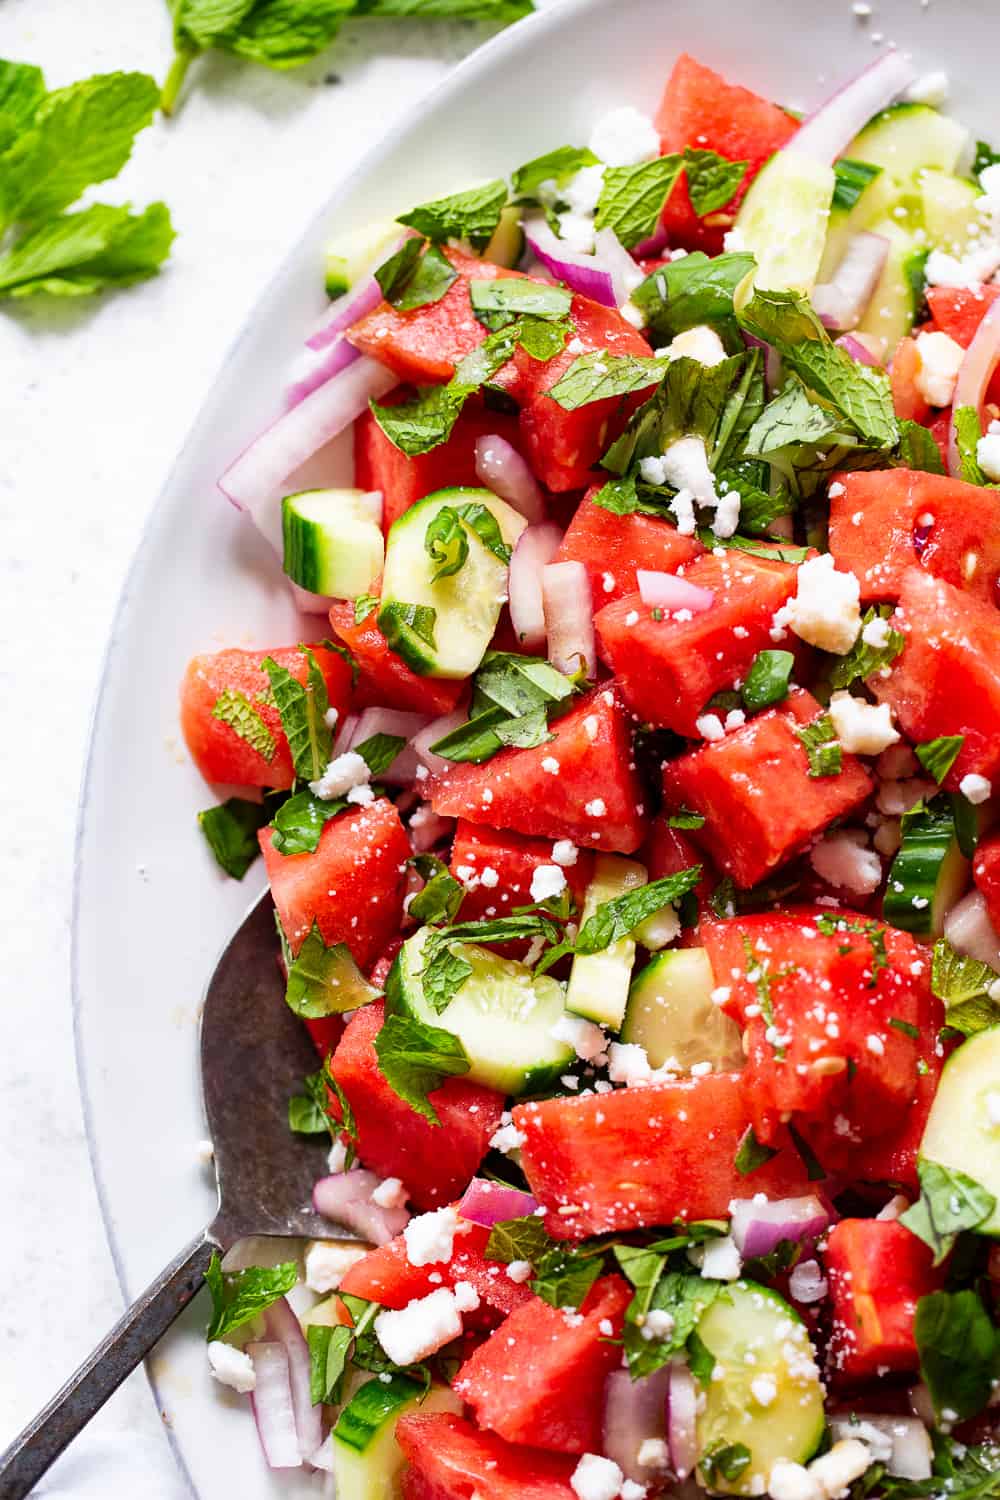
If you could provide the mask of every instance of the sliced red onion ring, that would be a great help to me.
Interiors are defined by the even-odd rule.
[[[608,269],[611,275],[619,309],[629,300],[632,292],[644,279],[642,271],[636,264],[632,256],[622,244],[613,229],[605,228],[597,231],[595,238],[596,255]]]
[[[748,347],[759,348],[763,351],[764,359],[764,370],[766,387],[769,393],[773,393],[777,388],[781,380],[782,366],[781,357],[773,347],[752,335],[744,332],[743,338]]]
[[[955,414],[961,407],[972,406],[981,416],[988,386],[1000,360],[1000,300],[996,300],[992,305],[980,324],[960,367],[955,388],[948,451],[948,468],[952,477],[961,477],[961,462],[955,418]]]
[[[666,1408],[671,1375],[670,1367],[666,1366],[647,1377],[634,1382],[627,1369],[614,1370],[609,1376],[604,1387],[603,1454],[618,1464],[626,1478],[647,1485],[653,1475],[648,1466],[638,1464],[638,1453],[643,1444],[651,1439],[664,1439],[666,1435]]]
[[[264,1318],[267,1336],[283,1345],[287,1358],[288,1374],[295,1422],[301,1459],[309,1460],[323,1442],[321,1408],[312,1404],[310,1389],[310,1357],[307,1343],[298,1320],[286,1298],[282,1297],[265,1311]]]
[[[636,260],[646,260],[658,257],[668,244],[668,233],[662,222],[658,228],[651,236],[634,247],[632,254]]]
[[[397,376],[373,359],[362,356],[266,428],[220,477],[219,487],[237,508],[248,511],[254,522],[276,549],[280,551],[280,492],[283,481],[312,455],[351,424],[367,407],[370,399],[378,399],[397,383]]]
[[[832,164],[869,120],[909,86],[917,75],[916,67],[895,49],[884,54],[805,119],[784,150],[807,156],[823,164]]]
[[[555,524],[545,523],[527,527],[515,545],[510,565],[508,587],[510,616],[513,627],[525,651],[536,652],[543,648],[545,641],[545,621],[542,590],[543,570],[553,559],[562,539],[562,532]]]
[[[871,346],[866,336],[848,333],[842,335],[835,340],[836,345],[845,350],[856,363],[871,367],[882,367],[883,361]]]
[[[372,1202],[372,1194],[380,1181],[375,1174],[364,1169],[332,1175],[319,1179],[313,1188],[313,1207],[322,1215],[353,1230],[366,1240],[376,1245],[386,1244],[403,1231],[411,1216],[404,1207],[384,1208]]]
[[[532,524],[543,522],[547,513],[543,492],[524,458],[507,440],[495,433],[478,438],[475,453],[476,472],[483,484],[510,504]]]
[[[555,276],[573,290],[609,307],[617,307],[618,303],[611,271],[595,256],[575,252],[562,243],[543,219],[533,218],[525,221],[523,226],[527,242],[535,255]]]
[[[895,1477],[913,1480],[923,1480],[931,1478],[933,1450],[927,1430],[919,1418],[875,1413],[851,1413],[849,1417],[832,1416],[830,1422],[833,1438],[838,1441],[855,1437],[877,1449],[880,1437],[891,1448],[888,1457],[884,1459],[888,1472]]]
[[[668,1405],[668,1437],[671,1466],[678,1478],[683,1479],[693,1472],[698,1456],[696,1429],[697,1392],[693,1375],[684,1360],[674,1359],[669,1366]]]
[[[377,780],[388,785],[409,786],[413,783],[419,761],[410,741],[429,721],[428,716],[380,707],[364,709],[358,719],[346,748],[355,749],[374,735],[381,734],[404,738],[408,742],[401,750],[387,770],[379,773]]]
[[[799,1241],[817,1238],[829,1225],[830,1215],[815,1194],[803,1197],[759,1202],[754,1199],[735,1200],[730,1204],[732,1237],[744,1258],[754,1258],[768,1254],[783,1240]]]
[[[683,609],[697,615],[713,607],[716,601],[714,593],[669,573],[658,571],[639,569],[636,574],[639,592],[644,604],[652,608],[658,607],[670,612]]]
[[[957,952],[986,964],[1000,972],[1000,935],[991,923],[984,896],[976,889],[963,897],[946,916],[944,922],[944,936]]]
[[[307,340],[307,347],[317,351],[327,347],[356,322],[380,304],[383,294],[373,275],[362,278],[341,297],[330,305],[317,328]],[[386,248],[382,260],[388,259],[399,247],[405,237],[401,235],[397,244]]]
[[[557,669],[571,675],[583,667],[588,678],[592,678],[596,670],[596,652],[591,591],[587,572],[583,562],[568,561],[546,565],[542,571],[542,587],[548,659]]]
[[[415,852],[420,853],[429,851],[454,832],[455,820],[435,813],[430,803],[422,801],[409,820],[408,829],[411,846]]]
[[[538,1201],[530,1194],[502,1184],[474,1177],[459,1204],[458,1212],[463,1219],[491,1229],[496,1223],[533,1214],[539,1206]]]
[[[449,733],[467,721],[467,714],[459,710],[455,710],[434,720],[414,737],[412,744],[420,761],[431,774],[438,775],[452,768],[453,763],[431,751],[429,747],[445,737]]]
[[[336,758],[347,751],[352,741],[358,722],[359,715],[348,715],[338,722],[332,752],[332,758]]]
[[[254,1367],[257,1383],[250,1397],[260,1441],[267,1463],[272,1469],[300,1467],[302,1460],[291,1390],[288,1359],[284,1345],[279,1342],[252,1342],[245,1347]]]
[[[869,305],[883,272],[889,254],[889,241],[883,236],[862,231],[852,236],[831,281],[816,285],[811,295],[812,305],[826,327],[840,331],[852,329],[860,322]]]
[[[361,357],[359,350],[345,340],[341,338],[317,359],[313,359],[303,373],[287,388],[285,401],[287,409],[292,409],[327,381]]]

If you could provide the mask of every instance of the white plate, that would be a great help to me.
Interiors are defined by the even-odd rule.
[[[625,101],[652,111],[677,53],[685,49],[733,79],[792,106],[809,108],[874,57],[874,31],[914,52],[921,69],[949,68],[961,117],[986,137],[1000,135],[1000,119],[991,115],[1000,29],[994,0],[878,0],[867,26],[852,16],[850,0],[568,0],[501,35],[457,69],[432,98],[338,190],[264,294],[230,356],[155,510],[121,599],[99,700],[81,813],[75,939],[75,1006],[78,1049],[92,1153],[108,1231],[124,1291],[132,1298],[213,1213],[213,1194],[194,1162],[193,1143],[204,1133],[197,1078],[196,1025],[200,996],[217,954],[263,878],[256,870],[241,884],[221,878],[197,834],[193,814],[213,800],[177,742],[176,685],[191,654],[234,644],[276,645],[301,638],[275,558],[215,489],[216,476],[278,407],[280,377],[323,307],[321,249],[330,228],[357,226],[484,176],[497,174],[566,141],[584,142],[597,115]],[[200,1301],[151,1361],[156,1398],[194,1491],[205,1500],[317,1494],[316,1480],[270,1476],[262,1463],[246,1403],[209,1381],[201,1335],[205,1310]],[[333,463],[350,462],[343,444]]]

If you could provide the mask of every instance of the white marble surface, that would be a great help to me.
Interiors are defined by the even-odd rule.
[[[0,1223],[0,1450],[117,1318],[121,1305],[91,1178],[75,1077],[69,983],[69,943],[74,824],[91,709],[117,592],[161,482],[229,345],[268,277],[335,180],[463,55],[488,33],[486,26],[349,23],[331,52],[303,70],[283,75],[216,57],[199,63],[180,117],[146,131],[120,180],[100,191],[105,201],[168,201],[179,233],[170,266],[159,278],[118,296],[70,305],[0,304],[0,704],[0,810],[6,835],[0,861],[3,958],[0,968]],[[101,70],[142,69],[162,78],[169,60],[168,10],[162,0],[4,0],[0,7],[0,57],[40,63],[53,87]],[[84,1500],[178,1500],[184,1493],[142,1373],[133,1376],[36,1493]],[[137,1058],[137,1088],[150,1061]]]

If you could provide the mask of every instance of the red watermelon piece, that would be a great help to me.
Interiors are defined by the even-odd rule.
[[[361,623],[355,623],[355,607],[353,601],[336,601],[330,608],[330,623],[335,634],[349,649],[359,666],[359,678],[355,696],[355,707],[381,706],[436,715],[446,714],[454,709],[465,688],[464,682],[426,677],[416,674],[389,646],[377,623],[377,610],[372,610]]]
[[[579,1500],[569,1482],[577,1460],[507,1443],[492,1433],[479,1431],[468,1422],[452,1414],[414,1415],[401,1418],[396,1429],[396,1440],[410,1463],[403,1477],[403,1500],[471,1500],[476,1495],[492,1500]]]
[[[638,514],[619,516],[592,502],[599,487],[595,486],[579,505],[553,561],[581,561],[587,569],[592,595],[599,608],[637,590],[636,571],[642,569],[673,573],[704,552],[704,547],[696,538],[683,536],[669,522]]]
[[[404,1308],[410,1302],[428,1295],[441,1285],[453,1285],[460,1280],[470,1282],[487,1305],[507,1315],[533,1296],[526,1284],[511,1281],[504,1264],[487,1260],[484,1254],[490,1231],[479,1225],[469,1224],[466,1232],[455,1238],[454,1254],[447,1263],[437,1262],[417,1267],[409,1262],[404,1236],[400,1235],[389,1243],[372,1250],[346,1273],[338,1290],[395,1309]]]

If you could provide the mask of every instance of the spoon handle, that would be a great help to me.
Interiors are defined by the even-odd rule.
[[[116,1325],[50,1401],[23,1430],[0,1457],[0,1500],[23,1500],[42,1475],[158,1341],[202,1285],[211,1257],[220,1246],[204,1231],[174,1258],[128,1309]]]

